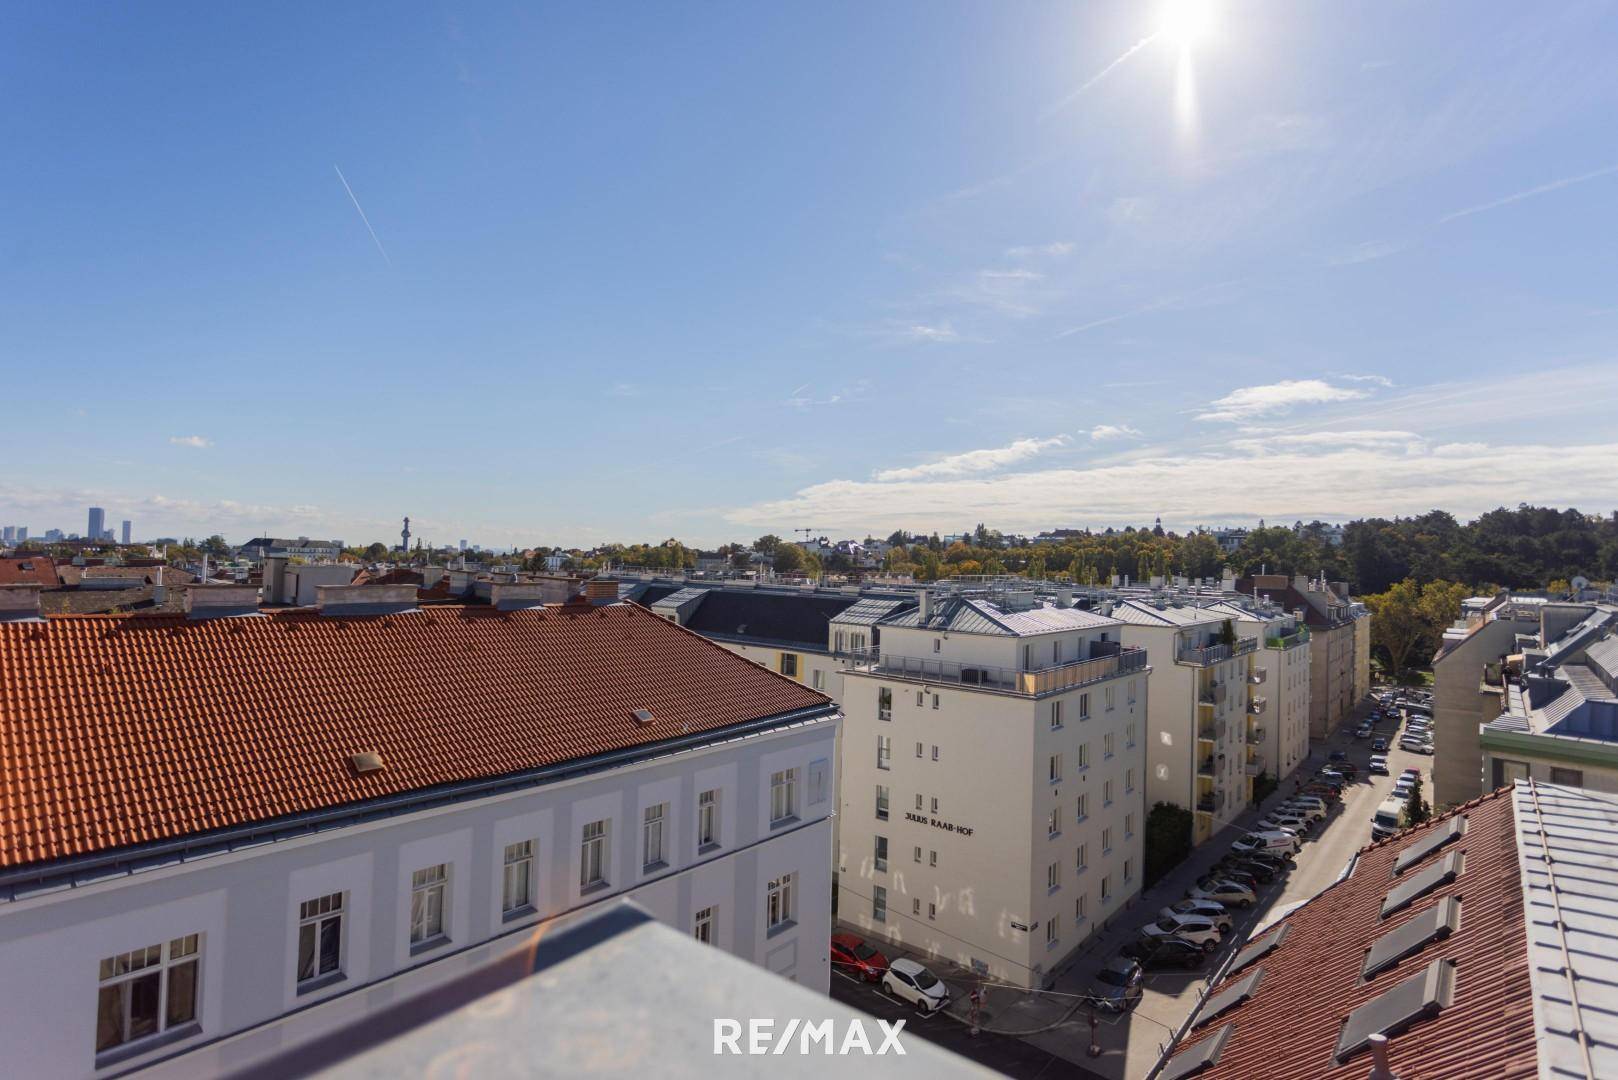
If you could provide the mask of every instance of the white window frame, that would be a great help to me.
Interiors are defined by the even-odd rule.
[[[659,803],[646,807],[643,812],[642,833],[642,861],[643,871],[651,871],[668,866],[667,823],[668,803]]]
[[[98,1057],[116,1054],[120,1058],[140,1052],[136,1048],[164,1043],[178,1033],[194,1026],[200,1028],[202,1005],[202,934],[194,933],[101,959],[96,1003],[95,1051]],[[133,985],[156,975],[158,993],[152,1029],[139,1035],[132,1035]],[[177,1019],[169,1017],[171,985],[177,972],[190,967],[192,1008],[190,1016]],[[101,1022],[103,1006],[108,991],[115,991],[119,1011],[120,1039],[101,1045]]]
[[[891,736],[877,735],[877,758],[876,767],[880,770],[886,771],[891,769],[892,743]]]
[[[1062,708],[1063,704],[1060,699],[1056,699],[1051,702],[1050,730],[1054,731],[1061,730],[1063,726]]]
[[[766,897],[767,931],[774,934],[795,924],[793,905],[794,899],[795,873],[787,872],[767,882]]]
[[[711,905],[697,911],[694,916],[693,932],[696,940],[705,944],[715,944],[716,905]]]
[[[885,923],[887,919],[887,891],[885,887],[879,886],[872,886],[872,921],[878,923]]]
[[[720,789],[714,788],[699,793],[698,804],[697,839],[699,852],[719,847],[721,842]]]
[[[888,868],[889,861],[888,857],[889,843],[887,837],[877,834],[874,838],[873,859],[873,867],[876,871],[885,872]]]
[[[581,829],[580,852],[580,888],[582,893],[609,886],[610,819],[601,819],[583,824]]]
[[[1063,776],[1063,756],[1059,753],[1050,755],[1048,762],[1048,782],[1057,783],[1061,781]]]
[[[788,823],[796,819],[798,815],[798,769],[794,767],[772,772],[770,781],[771,813],[770,821],[772,826]]]
[[[1047,886],[1048,892],[1056,892],[1061,886],[1061,864],[1059,860],[1049,864],[1047,870]]]
[[[875,816],[877,820],[886,821],[890,819],[891,793],[889,786],[878,784],[876,788]]]
[[[449,940],[449,892],[451,864],[444,862],[421,868],[412,873],[409,937],[409,942],[413,949],[440,944]],[[436,898],[436,915],[432,909]]]
[[[300,991],[342,978],[345,968],[347,939],[346,930],[346,894],[339,891],[301,901],[299,905],[297,936],[294,956],[296,985]],[[327,925],[334,926],[337,937],[336,966],[326,971],[319,970],[322,959],[322,938]],[[306,929],[311,937],[311,951],[312,971],[307,975],[302,974],[303,941]]]
[[[536,910],[534,873],[536,864],[535,853],[537,842],[531,838],[504,845],[502,854],[501,909],[503,917],[511,917]]]

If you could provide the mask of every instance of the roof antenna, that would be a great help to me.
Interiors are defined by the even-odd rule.
[[[1399,1080],[1391,1068],[1388,1057],[1388,1038],[1385,1034],[1375,1033],[1369,1036],[1370,1049],[1373,1057],[1373,1067],[1367,1080]]]

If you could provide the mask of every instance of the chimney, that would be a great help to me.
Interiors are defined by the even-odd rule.
[[[546,578],[538,581],[515,583],[496,583],[491,585],[489,601],[493,606],[502,611],[519,610],[539,607],[547,603],[565,603],[570,597],[569,581],[559,578]]]
[[[198,585],[187,586],[185,596],[185,610],[188,618],[193,620],[258,614],[259,588],[252,585]]]
[[[288,559],[283,556],[271,556],[264,559],[262,576],[263,602],[267,605],[277,605],[287,603],[286,578]]]
[[[40,593],[43,587],[37,583],[19,583],[15,584],[0,585],[0,622],[10,622],[41,619]]]
[[[327,616],[365,616],[394,614],[415,610],[417,606],[417,587],[414,583],[397,585],[316,586],[316,606],[321,614]]]
[[[1057,590],[1056,599],[1056,606],[1061,609],[1073,608],[1074,596],[1073,588],[1068,587],[1062,587]]]
[[[593,605],[597,606],[616,603],[619,597],[618,583],[614,580],[602,577],[596,577],[588,580],[585,585],[584,597]]]
[[[423,578],[422,587],[427,588],[432,588],[445,577],[448,571],[442,567],[430,566],[423,569]]]
[[[1398,1080],[1390,1065],[1388,1055],[1388,1038],[1385,1034],[1374,1033],[1369,1036],[1370,1048],[1373,1060],[1373,1066],[1367,1080]]]
[[[922,589],[919,594],[919,623],[923,628],[930,621],[933,610],[933,599],[931,591],[927,589]]]

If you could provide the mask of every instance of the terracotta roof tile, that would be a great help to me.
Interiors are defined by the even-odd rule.
[[[62,616],[31,623],[0,624],[0,867],[10,867],[269,819],[457,781],[497,776],[823,705],[829,699],[633,605],[570,606],[509,612],[450,605],[379,617],[333,617],[306,610],[196,621],[179,616]],[[349,767],[351,754],[379,751],[387,767],[356,779]],[[630,714],[648,708],[656,719],[643,727]]]
[[[1389,1040],[1391,1066],[1399,1077],[1524,1079],[1538,1075],[1531,985],[1511,788],[1507,788],[1459,807],[1429,823],[1363,850],[1352,874],[1288,916],[1287,940],[1258,962],[1265,974],[1255,996],[1219,1018],[1235,1026],[1216,1064],[1197,1074],[1198,1078],[1360,1080],[1372,1069],[1369,1052],[1358,1052],[1339,1065],[1333,1056],[1343,1021],[1351,1011],[1441,958],[1456,961],[1453,1001],[1433,1018],[1419,1022]],[[1379,938],[1452,895],[1460,900],[1460,926],[1449,938],[1433,942],[1365,981],[1360,977],[1367,949]],[[1384,920],[1380,910],[1387,891],[1452,850],[1465,852],[1459,876]],[[1396,878],[1392,868],[1399,853],[1459,814],[1468,818],[1465,834]],[[1176,1054],[1212,1036],[1221,1025],[1212,1023],[1176,1045]],[[1234,983],[1226,979],[1211,995]]]
[[[0,558],[0,585],[37,583],[48,589],[59,587],[61,581],[58,570],[52,558],[40,555],[29,555],[16,557]]]

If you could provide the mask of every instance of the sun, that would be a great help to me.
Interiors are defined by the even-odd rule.
[[[1159,19],[1158,33],[1168,42],[1186,49],[1208,36],[1212,28],[1214,12],[1211,0],[1164,0]]]

